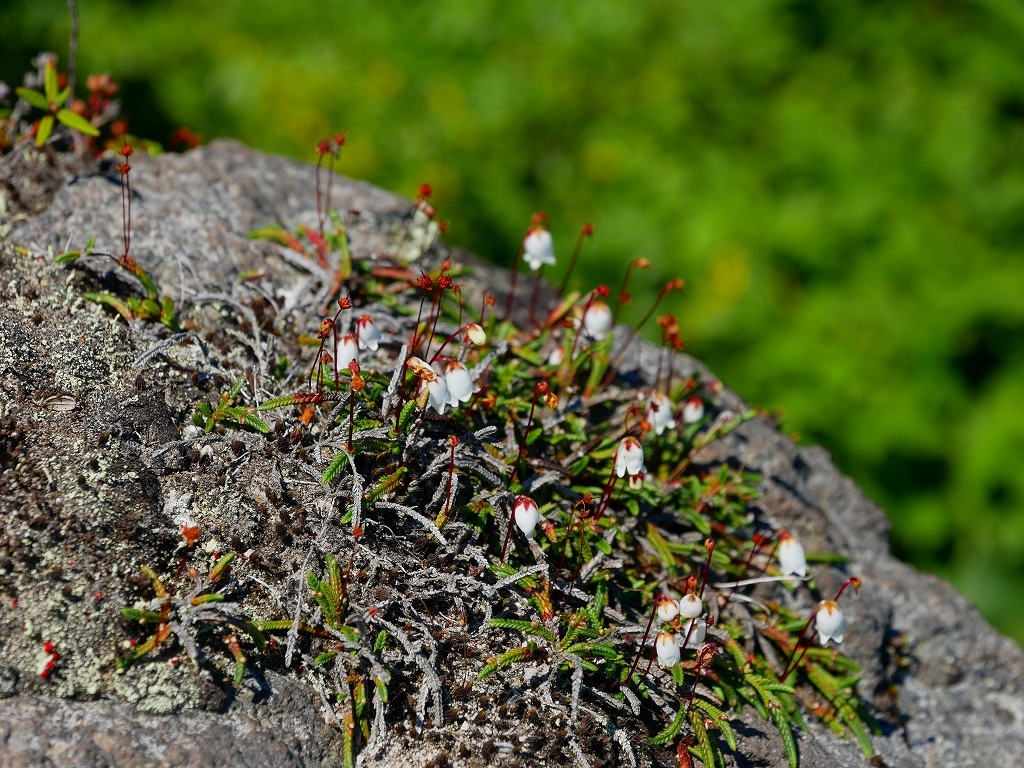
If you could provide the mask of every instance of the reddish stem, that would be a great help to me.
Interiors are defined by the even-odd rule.
[[[607,386],[612,380],[618,367],[625,357],[626,353],[638,334],[657,309],[664,297],[672,290],[682,287],[682,280],[673,280],[666,284],[663,288],[655,302],[641,320],[637,326],[632,329],[618,357],[613,364],[609,366],[608,373],[601,386]]]
[[[514,300],[517,284],[519,268],[524,249],[523,243],[521,241],[513,266],[510,290],[507,300],[505,314],[503,320],[508,321],[510,317]]]
[[[645,630],[641,644],[630,668],[627,680],[631,680],[639,661],[643,654],[647,639],[655,617],[657,609],[657,601],[654,602],[648,624]]]
[[[580,253],[584,238],[593,234],[593,226],[588,223],[582,227],[572,254],[569,265],[559,289],[559,294],[564,294],[567,288],[569,280],[574,270]]]
[[[532,424],[538,395],[547,392],[549,388],[546,382],[541,382],[535,386],[529,415],[526,428],[513,469],[513,472],[510,478],[510,482],[514,482],[518,474],[520,462],[522,459],[527,446],[527,442]]]
[[[531,295],[530,310],[530,320],[531,326],[536,324],[536,308],[539,297],[539,293],[542,276],[546,265],[542,265],[540,269],[533,274],[533,283]]]
[[[627,288],[633,272],[636,267],[640,266],[645,269],[649,264],[646,259],[640,258],[632,260],[626,270],[616,302],[616,305],[613,314],[613,322],[617,324],[620,311],[623,304],[628,303],[628,299]]]
[[[764,537],[759,534],[755,534],[753,541],[754,545],[748,555],[741,572],[735,581],[738,582],[743,580],[748,571],[753,559],[767,541]],[[730,600],[737,587],[735,582],[733,586],[725,597],[724,601],[720,607],[719,611],[720,615]]]
[[[599,289],[595,289],[590,292],[587,302],[584,307],[583,313],[580,319],[579,325],[575,330],[575,334],[570,353],[566,361],[571,368],[572,360],[574,359],[580,336],[584,328],[584,319],[588,311],[592,305],[598,294]]]

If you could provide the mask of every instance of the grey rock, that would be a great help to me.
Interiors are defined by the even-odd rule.
[[[267,673],[262,685],[228,695],[189,671],[167,667],[112,675],[112,652],[124,639],[116,615],[133,597],[130,577],[143,563],[164,562],[177,543],[183,510],[222,541],[260,542],[271,501],[286,492],[274,462],[251,449],[242,493],[211,471],[187,487],[171,480],[182,452],[158,449],[179,439],[178,417],[187,398],[136,362],[152,344],[116,318],[82,302],[68,272],[13,251],[16,245],[40,257],[97,237],[97,251],[120,252],[120,194],[115,173],[56,161],[32,166],[31,184],[5,180],[6,203],[0,210],[0,442],[0,510],[8,537],[0,568],[14,573],[22,591],[16,608],[9,593],[0,601],[0,766],[321,766],[341,764],[341,739],[315,699],[293,676]],[[970,603],[944,582],[897,561],[889,552],[887,516],[833,466],[826,450],[796,446],[765,417],[758,417],[698,453],[695,464],[744,466],[763,475],[757,512],[764,521],[796,531],[809,551],[835,551],[851,558],[846,566],[815,569],[823,594],[855,574],[865,583],[848,610],[853,627],[843,648],[865,668],[860,691],[882,720],[886,732],[874,740],[881,766],[1011,768],[1024,756],[1024,653],[986,624]],[[276,247],[246,239],[247,232],[272,223],[316,225],[314,190],[309,166],[249,150],[234,142],[216,142],[186,154],[134,158],[133,254],[182,305],[202,294],[223,296],[227,306],[240,273],[260,271],[262,284],[299,297],[308,273]],[[427,724],[417,735],[400,728],[365,765],[486,764],[510,727],[485,701],[459,701],[450,726]],[[382,190],[336,177],[333,205],[349,214],[353,253],[370,258],[403,244],[413,204]],[[866,765],[858,747],[814,725],[798,738],[803,767],[826,768]],[[744,754],[729,757],[736,765],[785,766],[785,758],[775,733],[748,710],[737,724]],[[507,272],[473,261],[477,275],[463,285],[473,304],[489,288],[503,305]],[[52,681],[25,674],[49,639],[68,659]],[[650,379],[657,365],[654,348],[634,341],[627,353],[640,378]],[[296,547],[278,550],[280,571],[299,571],[303,552]],[[255,376],[268,375],[261,355],[274,338],[253,341]],[[589,723],[595,756],[608,739],[596,721]],[[697,360],[681,355],[676,370],[709,374]],[[666,756],[637,749],[640,765],[665,764]],[[716,403],[721,409],[746,407],[727,389]],[[435,244],[423,258],[443,259],[445,247]],[[71,411],[52,409],[56,396],[75,406]],[[95,265],[96,279],[111,280],[102,263]],[[217,301],[201,317],[214,324]],[[29,547],[17,531],[36,530]],[[221,444],[215,461],[231,466]]]

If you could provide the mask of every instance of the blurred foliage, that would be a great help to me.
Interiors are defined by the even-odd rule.
[[[312,159],[314,143],[330,131],[348,130],[340,170],[410,196],[428,180],[443,218],[452,219],[450,241],[508,264],[534,209],[549,212],[563,261],[583,221],[593,221],[597,235],[585,246],[579,275],[616,286],[627,261],[643,254],[656,265],[638,280],[626,319],[639,317],[666,278],[682,275],[688,291],[674,300],[692,350],[749,400],[779,410],[783,426],[830,448],[839,466],[892,514],[894,549],[905,559],[950,578],[1002,629],[1024,640],[1024,123],[1024,6],[1015,0],[739,0],[723,3],[518,0],[435,3],[355,0],[296,3],[238,0],[117,3],[110,0],[82,0],[81,72],[111,71],[120,81],[133,132],[162,140],[181,123],[209,137],[229,135],[266,150]],[[61,0],[6,0],[0,12],[0,75],[14,85],[40,47],[66,52],[69,21]]]

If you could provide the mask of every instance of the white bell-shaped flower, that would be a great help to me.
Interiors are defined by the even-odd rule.
[[[632,476],[646,473],[643,450],[639,442],[635,437],[628,436],[622,439],[616,451],[614,462],[614,471],[620,479],[627,474]]]
[[[684,638],[689,633],[689,638],[686,642],[686,647],[691,648],[699,647],[704,644],[707,634],[707,624],[705,616],[700,616],[690,620],[689,625],[685,627],[685,631],[682,633]]]
[[[679,602],[675,599],[667,595],[659,595],[655,600],[655,607],[657,615],[660,621],[667,623],[671,622],[677,618],[680,610]]]
[[[363,315],[356,320],[356,334],[358,341],[358,347],[361,349],[368,349],[377,351],[380,341],[384,340],[382,335],[375,325],[373,319],[368,315]]]
[[[583,319],[584,327],[588,335],[596,341],[602,341],[611,329],[613,324],[612,312],[606,303],[599,301],[593,301],[585,311]]]
[[[542,226],[536,225],[530,229],[523,242],[523,257],[532,271],[536,271],[543,265],[555,265],[556,261],[553,248],[553,239],[550,232]]]
[[[540,519],[539,508],[536,502],[530,497],[524,495],[520,495],[515,498],[513,507],[513,511],[515,523],[527,538],[532,538],[536,527]]]
[[[443,378],[435,374],[433,377],[426,380],[426,385],[428,389],[428,401],[429,407],[433,407],[437,413],[443,415],[446,407],[450,404],[451,396]]]
[[[807,573],[807,565],[805,553],[801,544],[794,535],[787,530],[783,530],[778,534],[779,543],[777,551],[782,575],[796,575],[803,578]]]
[[[658,633],[655,643],[659,664],[663,667],[673,667],[680,661],[681,653],[676,637],[672,632],[663,631]]]
[[[656,435],[661,436],[666,429],[675,428],[676,422],[671,401],[666,395],[660,392],[655,392],[648,403],[644,418],[654,430]]]
[[[450,396],[449,403],[454,409],[461,403],[465,403],[472,399],[474,392],[474,386],[472,378],[467,368],[462,362],[453,361],[446,364],[444,378]]]
[[[349,364],[353,361],[358,359],[358,350],[355,335],[350,332],[341,336],[337,343],[335,353],[335,357],[339,371],[348,369]]]
[[[694,396],[686,399],[684,403],[682,414],[684,423],[689,424],[697,423],[703,419],[705,411],[703,401],[698,397]]]
[[[703,613],[703,603],[700,597],[692,592],[680,599],[679,604],[680,615],[684,618],[691,619],[698,617]]]
[[[842,643],[843,638],[846,627],[846,620],[842,610],[836,602],[832,600],[820,602],[815,615],[815,628],[818,634],[819,641],[822,646],[826,645],[829,639],[833,640],[838,644]]]
[[[547,360],[548,365],[553,366],[560,366],[564,360],[565,354],[563,347],[559,345],[552,348]]]

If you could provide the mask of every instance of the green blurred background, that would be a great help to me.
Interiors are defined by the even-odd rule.
[[[751,402],[779,410],[784,428],[829,448],[839,466],[891,513],[894,549],[904,559],[949,578],[1002,630],[1024,641],[1024,7],[1018,0],[671,0],[646,2],[534,0],[459,2],[204,0],[124,3],[82,0],[81,72],[110,71],[119,82],[133,133],[164,141],[181,124],[210,137],[231,136],[262,149],[310,159],[315,141],[332,131],[348,131],[340,170],[410,196],[424,180],[433,184],[441,217],[452,221],[449,241],[508,264],[533,210],[547,210],[564,264],[581,223],[592,220],[597,231],[581,258],[588,281],[617,284],[628,260],[645,255],[655,266],[639,276],[627,320],[641,315],[666,278],[683,276],[688,290],[672,299],[691,350]],[[34,54],[45,47],[66,57],[68,16],[60,0],[5,0],[0,11],[0,77],[15,85]]]

